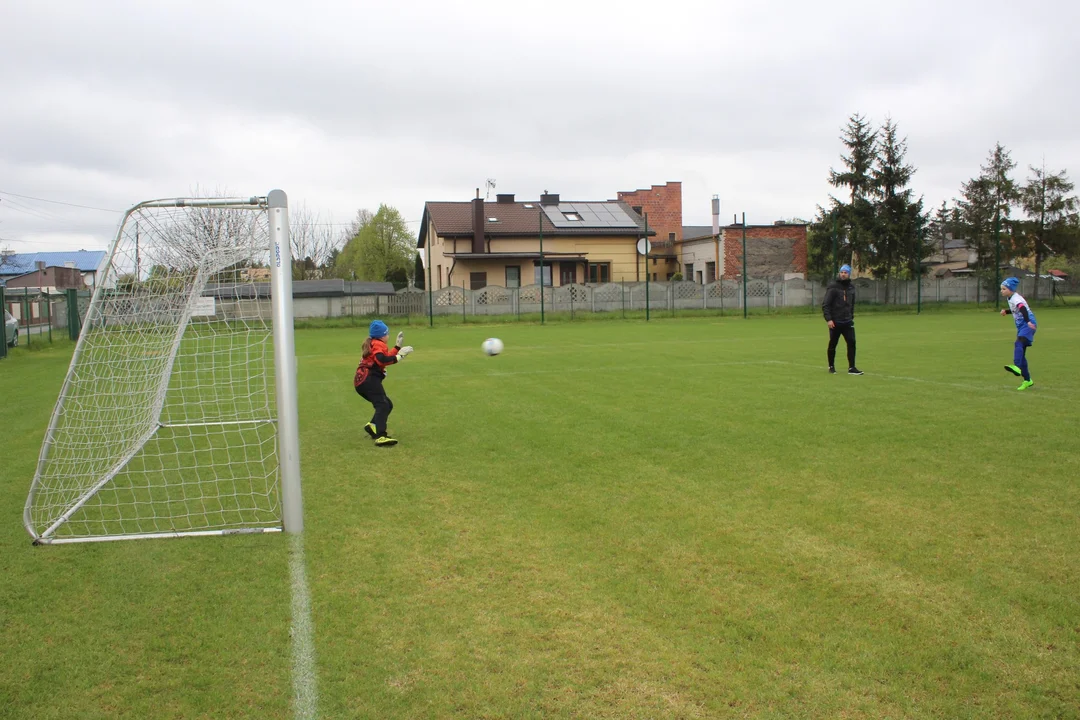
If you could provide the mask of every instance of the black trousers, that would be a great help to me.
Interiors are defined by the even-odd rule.
[[[386,394],[383,385],[383,378],[369,371],[368,377],[355,389],[358,394],[374,406],[375,412],[370,422],[376,426],[376,436],[385,436],[387,432],[387,424],[388,418],[393,409],[393,403]]]
[[[835,327],[829,329],[829,343],[827,353],[829,367],[833,367],[835,359],[836,350],[840,337],[843,336],[846,345],[848,365],[849,367],[855,367],[856,347],[856,342],[854,324],[846,324],[834,323]]]

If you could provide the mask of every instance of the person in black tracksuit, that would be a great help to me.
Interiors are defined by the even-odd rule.
[[[829,343],[827,353],[829,373],[835,374],[834,360],[837,346],[841,335],[845,340],[848,363],[848,374],[855,375],[864,374],[855,366],[856,346],[854,323],[855,287],[850,278],[851,267],[845,263],[840,269],[838,278],[828,285],[822,304],[823,314],[829,328]]]

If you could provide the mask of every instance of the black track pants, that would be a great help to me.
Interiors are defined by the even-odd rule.
[[[833,367],[835,358],[836,350],[840,337],[843,336],[846,344],[848,367],[855,367],[856,347],[856,343],[855,332],[853,324],[844,324],[834,323],[835,327],[829,329],[829,343],[827,353],[829,367]]]
[[[387,435],[387,424],[388,418],[393,409],[393,403],[386,394],[383,385],[383,378],[370,372],[362,384],[356,387],[356,392],[375,407],[375,411],[371,421],[375,425],[377,437]]]

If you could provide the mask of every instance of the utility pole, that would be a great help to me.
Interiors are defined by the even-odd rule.
[[[1000,269],[1000,210],[996,210],[994,224],[995,250],[995,289],[994,293],[995,299],[995,308],[999,309],[1001,295],[998,290],[1001,284]]]
[[[646,289],[646,320],[648,321],[650,317],[650,303],[649,280],[650,273],[649,260],[649,253],[650,243],[648,237],[648,212],[644,213],[645,231],[645,246],[646,250],[644,255],[645,261]]]
[[[544,263],[543,240],[543,208],[541,203],[538,210],[539,230],[540,276],[541,314],[541,323],[544,324],[545,306],[545,301],[544,299],[545,293],[544,272],[545,268]]]
[[[744,319],[748,317],[747,298],[747,281],[746,230],[746,224],[745,211],[742,214],[742,269],[743,291],[742,301],[744,313]]]

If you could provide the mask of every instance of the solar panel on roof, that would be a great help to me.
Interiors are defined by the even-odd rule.
[[[543,206],[543,210],[554,226],[561,229],[580,228],[606,229],[611,228],[637,228],[637,222],[624,211],[618,204],[597,202],[598,203],[577,202],[579,203],[561,203],[556,206]],[[574,220],[566,218],[569,213],[581,219]]]

